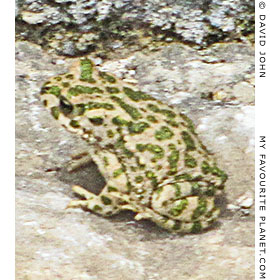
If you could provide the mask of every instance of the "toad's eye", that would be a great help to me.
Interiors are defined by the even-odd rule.
[[[73,105],[63,96],[61,96],[60,99],[60,111],[65,115],[67,115],[71,113],[73,109]]]

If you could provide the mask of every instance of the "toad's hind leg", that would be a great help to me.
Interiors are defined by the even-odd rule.
[[[217,217],[208,218],[210,217],[205,217],[205,219],[203,219],[195,221],[186,222],[165,217],[161,219],[158,217],[153,216],[150,219],[157,224],[162,227],[172,232],[179,233],[198,233],[205,229],[209,228],[215,222],[216,218]],[[214,215],[216,215],[216,213],[220,213],[218,209]]]
[[[100,194],[96,195],[80,186],[73,186],[73,191],[80,196],[84,198],[83,200],[74,200],[69,203],[68,208],[73,207],[80,207],[85,208],[98,214],[105,216],[109,216],[115,214],[120,211],[119,205],[125,204],[122,198],[122,193],[125,193],[127,190],[127,179],[125,174],[123,171],[123,167],[116,156],[112,153],[107,151],[100,151],[96,150],[91,152],[91,157],[98,167],[100,171],[107,183]]]
[[[210,219],[209,214],[206,214],[204,218],[199,220],[193,221],[182,221],[171,218],[170,217],[161,215],[155,211],[151,209],[145,209],[145,212],[141,215],[140,213],[136,215],[135,219],[138,220],[145,219],[149,219],[161,227],[171,232],[178,233],[198,233],[203,230],[210,227],[214,222],[215,221],[217,216],[215,215],[219,213],[219,210],[215,210]]]

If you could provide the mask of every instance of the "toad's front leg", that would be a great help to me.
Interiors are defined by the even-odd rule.
[[[83,153],[76,154],[72,156],[70,161],[68,162],[66,167],[68,172],[72,172],[83,166],[84,166],[89,163],[93,161],[92,156],[87,152],[81,152]]]
[[[98,147],[90,147],[89,149],[90,153],[84,157],[86,159],[93,160],[97,166],[107,183],[100,194],[96,195],[88,191],[80,186],[73,186],[73,191],[80,196],[84,198],[83,200],[74,200],[69,203],[68,208],[75,207],[81,207],[87,209],[103,216],[109,216],[115,214],[126,207],[128,203],[124,197],[128,190],[128,183],[127,178],[122,165],[119,161],[116,155],[106,150],[99,150]]]
[[[109,216],[115,214],[119,211],[117,198],[115,198],[109,194],[104,194],[96,195],[87,190],[80,186],[76,185],[75,184],[72,188],[72,189],[76,194],[84,198],[83,200],[73,200],[68,204],[67,208],[75,208],[80,207],[91,211],[97,214],[104,216]]]

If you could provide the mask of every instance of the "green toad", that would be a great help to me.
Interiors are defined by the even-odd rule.
[[[227,175],[218,168],[213,158],[198,138],[191,120],[173,108],[155,99],[149,95],[107,73],[98,71],[91,60],[84,57],[71,67],[70,73],[51,78],[42,88],[41,95],[44,105],[49,108],[54,118],[70,131],[78,134],[89,143],[89,154],[106,180],[106,185],[100,194],[96,195],[79,186],[73,186],[73,191],[84,199],[70,202],[69,207],[83,207],[103,216],[110,216],[124,209],[133,210],[136,214],[135,219],[149,219],[164,228],[174,232],[197,232],[208,227],[214,222],[220,213],[214,202],[215,196],[223,190]]]

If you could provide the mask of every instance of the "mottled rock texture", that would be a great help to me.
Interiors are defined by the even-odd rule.
[[[178,41],[199,47],[205,47],[214,43],[219,42],[238,40],[242,41],[248,39],[253,40],[254,24],[254,1],[246,0],[222,1],[218,0],[190,1],[184,1],[168,0],[164,1],[154,0],[130,0],[120,1],[104,0],[100,1],[94,0],[58,0],[54,1],[42,0],[17,1],[17,31],[18,37],[30,40],[43,46],[57,51],[58,53],[73,56],[96,50],[113,50],[129,46],[136,50],[166,42]]]

